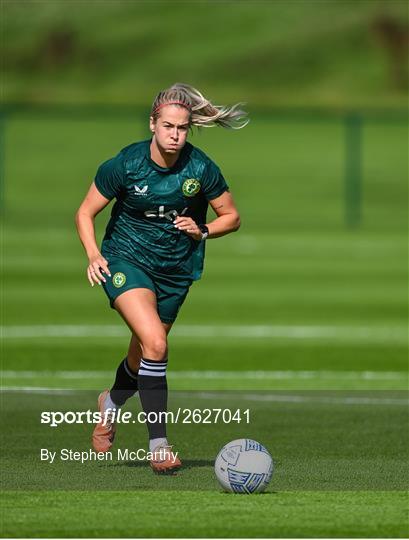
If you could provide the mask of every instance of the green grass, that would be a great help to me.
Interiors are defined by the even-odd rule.
[[[363,145],[363,220],[356,230],[345,229],[343,193],[344,163],[344,126],[339,120],[322,122],[253,117],[251,127],[237,134],[216,130],[195,135],[191,141],[204,149],[221,165],[242,214],[243,226],[235,235],[209,242],[204,279],[193,287],[170,336],[169,384],[172,404],[250,408],[253,417],[250,425],[170,426],[170,435],[186,466],[176,478],[155,478],[145,464],[40,463],[40,447],[88,449],[91,425],[48,427],[39,423],[40,410],[94,410],[98,390],[110,385],[116,365],[126,352],[128,338],[124,325],[116,337],[100,337],[105,330],[121,328],[119,316],[109,308],[103,290],[88,287],[84,271],[87,263],[74,231],[73,216],[100,162],[144,134],[144,126],[135,120],[92,120],[16,115],[6,125],[3,288],[2,386],[3,427],[3,536],[58,537],[295,537],[407,537],[407,430],[407,200],[406,129],[400,124],[365,123]],[[221,493],[213,475],[213,459],[222,445],[237,437],[254,437],[269,447],[277,467],[266,495],[241,497]],[[146,446],[145,427],[121,426],[116,444],[123,449]],[[83,337],[67,337],[65,327],[90,328]],[[99,238],[110,211],[97,218]],[[52,325],[57,329],[56,337],[47,337],[46,328]],[[22,336],[32,326],[38,335]],[[257,328],[267,329],[266,334],[257,336]],[[201,328],[211,335],[197,335]]]
[[[360,537],[364,538],[385,537],[385,530],[388,537],[403,538],[407,536],[407,493],[363,492],[329,492],[273,493],[251,497],[214,493],[210,499],[207,493],[192,491],[180,492],[176,499],[173,491],[129,491],[124,498],[123,492],[24,492],[8,492],[2,495],[10,522],[4,527],[4,535],[14,537],[17,528],[19,536],[36,537],[165,537],[210,538],[225,537],[233,538],[278,537]]]
[[[145,462],[117,460],[116,450],[145,448],[145,430],[143,425],[120,425],[112,461],[92,462],[56,461],[52,464],[39,461],[40,447],[55,451],[65,448],[83,451],[89,449],[90,425],[61,425],[55,428],[40,424],[40,411],[83,411],[94,408],[95,392],[77,392],[65,394],[7,393],[1,432],[8,434],[3,443],[2,477],[4,506],[3,531],[4,536],[57,537],[72,536],[203,537],[372,536],[400,537],[407,535],[407,436],[402,436],[402,426],[407,420],[406,392],[317,392],[295,393],[303,402],[264,401],[267,397],[277,398],[286,394],[257,393],[252,396],[242,392],[172,393],[170,411],[180,407],[213,407],[250,409],[250,423],[197,425],[179,423],[170,425],[169,430],[184,463],[184,468],[174,477],[155,477]],[[266,493],[249,497],[223,494],[217,484],[213,470],[214,457],[225,442],[241,436],[248,436],[262,441],[272,453],[276,471]],[[135,400],[124,408],[136,413]]]
[[[402,0],[309,1],[237,2],[232,5],[226,2],[76,2],[75,7],[68,1],[42,3],[2,1],[3,56],[7,75],[2,86],[6,101],[45,102],[79,102],[148,103],[160,89],[178,80],[196,85],[218,102],[247,101],[252,103],[275,104],[349,106],[395,105],[406,106],[406,87],[394,77],[395,62],[399,61],[398,53],[391,60],[391,54],[374,28],[379,17],[391,18],[396,26],[404,31],[408,20],[406,3]],[[401,63],[405,71],[404,54]]]
[[[406,390],[408,383],[408,375],[403,371],[364,371],[314,370],[306,371],[289,369],[288,365],[282,370],[248,371],[240,370],[222,371],[218,369],[212,370],[175,370],[169,369],[168,378],[171,390],[289,390]],[[92,371],[74,370],[72,363],[67,371],[36,371],[6,370],[2,372],[2,384],[6,387],[28,387],[58,389],[72,389],[74,384],[75,389],[94,390],[110,387],[112,383],[112,370],[102,371]],[[53,355],[61,358],[61,351],[53,348]],[[70,347],[69,352],[71,357],[76,348]],[[43,349],[39,349],[44,357],[48,358]],[[7,349],[6,354],[13,353],[13,349]],[[20,358],[14,352],[13,359]],[[27,356],[27,351],[25,355],[21,354],[22,359]],[[35,355],[29,355],[33,360]],[[200,354],[201,350],[195,353]]]

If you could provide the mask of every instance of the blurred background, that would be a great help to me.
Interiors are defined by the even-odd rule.
[[[327,388],[358,385],[384,388],[404,386],[407,357],[407,179],[408,2],[397,0],[277,0],[268,2],[12,1],[2,0],[3,69],[0,147],[4,268],[3,332],[5,381],[64,385],[53,373],[59,370],[80,370],[86,388],[91,384],[84,372],[100,372],[105,385],[126,349],[126,330],[100,290],[90,288],[84,275],[87,261],[76,236],[73,217],[100,163],[131,143],[148,137],[148,110],[157,92],[177,81],[191,83],[216,104],[246,103],[252,123],[236,133],[217,128],[194,132],[190,139],[220,165],[240,209],[243,225],[238,233],[208,243],[205,276],[194,285],[170,338],[172,367],[181,374],[174,384],[190,388],[195,384],[219,385],[264,387],[294,385]],[[100,239],[109,216],[109,208],[96,219]],[[237,371],[264,370],[264,377],[237,375]]]

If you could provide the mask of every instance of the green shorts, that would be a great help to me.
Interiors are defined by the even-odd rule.
[[[147,288],[151,290],[156,294],[158,315],[163,323],[173,323],[188,293],[192,280],[184,276],[159,274],[143,268],[129,261],[115,257],[104,255],[108,262],[108,266],[111,273],[111,277],[106,276],[107,282],[102,282],[102,286],[110,301],[111,308],[114,308],[114,302],[123,292],[137,288]]]

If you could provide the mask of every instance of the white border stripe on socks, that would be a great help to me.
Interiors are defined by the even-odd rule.
[[[147,371],[143,369],[139,369],[138,374],[139,375],[144,375],[158,377],[165,377],[167,371],[163,372]]]

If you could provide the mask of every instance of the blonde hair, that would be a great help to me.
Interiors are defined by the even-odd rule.
[[[248,124],[247,112],[239,108],[242,104],[238,103],[230,107],[213,105],[209,100],[204,97],[202,93],[190,85],[181,83],[175,83],[171,87],[160,92],[156,97],[153,103],[151,111],[151,115],[155,122],[159,116],[159,111],[163,106],[172,104],[184,107],[190,111],[190,124],[200,127],[210,127],[219,126],[232,129],[240,129],[244,127]]]

